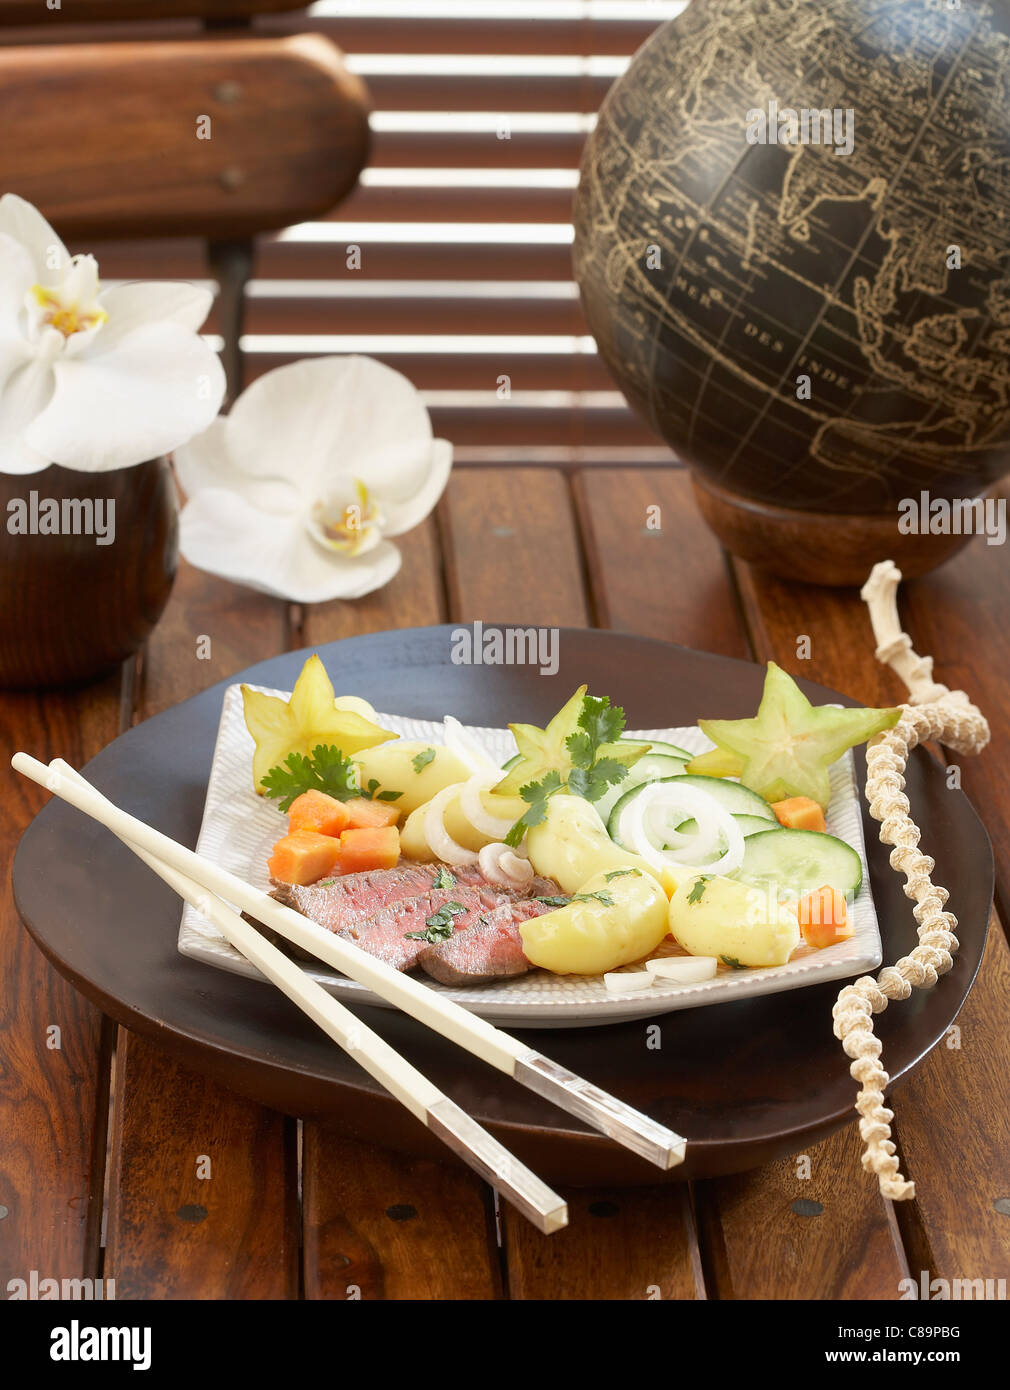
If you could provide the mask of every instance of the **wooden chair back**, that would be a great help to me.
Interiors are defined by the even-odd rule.
[[[222,286],[217,319],[225,339],[225,362],[232,394],[238,389],[244,288],[252,265],[251,238],[258,233],[326,216],[354,186],[368,154],[368,99],[363,84],[344,67],[339,49],[323,35],[258,36],[249,27],[255,13],[302,8],[295,0],[64,0],[49,0],[49,24],[39,25],[41,0],[0,0],[0,126],[9,133],[0,150],[0,191],[14,191],[37,205],[73,249],[116,238],[198,236],[208,239],[210,267]],[[67,22],[199,18],[205,28],[192,38],[62,42]]]

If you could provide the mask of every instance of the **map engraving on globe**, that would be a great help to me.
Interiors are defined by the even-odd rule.
[[[575,268],[590,329],[609,368],[633,406],[699,475],[740,495],[779,506],[837,513],[886,513],[921,490],[949,498],[975,496],[1010,467],[1010,21],[1005,4],[939,0],[694,0],[684,14],[656,32],[608,94],[584,157],[575,210]],[[855,133],[849,155],[829,144],[748,142],[748,112],[775,110],[852,110]]]

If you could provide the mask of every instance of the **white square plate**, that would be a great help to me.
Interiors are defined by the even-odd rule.
[[[827,829],[859,851],[864,881],[853,906],[853,936],[821,951],[802,946],[785,966],[723,972],[705,983],[684,986],[661,981],[646,989],[620,994],[607,992],[602,977],[560,976],[538,969],[512,980],[463,988],[447,987],[426,979],[425,984],[493,1022],[530,1027],[577,1027],[656,1016],[674,1010],[771,993],[854,976],[874,970],[883,960],[879,928],[870,889],[859,797],[851,752],[832,767]],[[266,864],[273,844],[285,833],[286,823],[275,803],[254,794],[251,776],[253,742],[245,726],[240,684],[226,689],[197,851],[257,887],[270,889]],[[183,912],[177,946],[182,954],[255,979],[261,974],[188,904]],[[347,1003],[385,1005],[372,991],[321,963],[305,972]],[[628,731],[633,738],[671,742],[698,754],[713,746],[697,727]],[[406,738],[442,742],[442,724],[379,713],[379,723]],[[503,764],[516,750],[508,729],[469,728],[496,761]],[[671,942],[655,954],[683,955],[681,949]],[[287,698],[290,692],[266,691]]]

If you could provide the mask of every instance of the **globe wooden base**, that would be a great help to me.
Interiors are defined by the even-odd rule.
[[[896,511],[888,515],[847,515],[792,509],[759,502],[733,493],[696,474],[692,477],[695,495],[704,518],[725,547],[736,556],[785,579],[830,586],[862,586],[875,562],[892,558],[907,579],[927,573],[950,558],[974,537],[965,535],[901,534]]]

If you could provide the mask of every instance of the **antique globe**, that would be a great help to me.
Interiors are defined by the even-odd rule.
[[[655,32],[608,94],[585,152],[576,202],[574,261],[588,323],[604,360],[629,401],[692,470],[701,510],[731,551],[783,574],[826,583],[859,583],[876,559],[894,557],[907,574],[921,573],[943,560],[980,528],[981,496],[1010,466],[1010,25],[1006,0],[694,0],[683,14]]]

